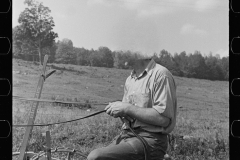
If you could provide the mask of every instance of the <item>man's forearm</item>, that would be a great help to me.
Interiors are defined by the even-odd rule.
[[[143,108],[132,105],[128,107],[127,107],[125,111],[125,114],[133,118],[135,118],[140,121],[146,123],[153,125],[165,127],[169,125],[170,119],[160,114],[153,108]]]

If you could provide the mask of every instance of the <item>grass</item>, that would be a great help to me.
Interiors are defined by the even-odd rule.
[[[74,148],[80,150],[87,155],[93,149],[107,144],[119,133],[121,124],[118,119],[114,119],[108,116],[104,115],[98,115],[84,120],[73,122],[66,124],[61,124],[48,127],[34,127],[32,134],[31,140],[29,141],[28,150],[36,152],[43,150],[43,145],[45,145],[45,139],[44,134],[48,129],[51,133],[51,140],[52,138],[51,145],[54,147],[65,147]],[[51,114],[51,113],[48,109],[47,113],[38,114],[36,118],[36,122],[34,123],[40,124],[44,124],[64,121],[81,117],[90,113],[86,111],[81,111],[81,114],[77,113],[77,114],[71,109],[64,109],[64,114],[56,114],[57,111]],[[20,128],[13,128],[13,151],[18,151],[21,144],[22,138],[24,134],[25,130]],[[14,124],[26,124],[27,120],[26,112],[21,113],[19,112],[13,116]]]
[[[171,141],[168,153],[173,159],[182,160],[216,160],[220,159],[224,160],[229,159],[228,122],[229,115],[228,92],[228,82],[189,79],[180,77],[175,77],[177,85],[178,109],[177,124],[170,138]],[[62,69],[64,65],[65,70],[61,72],[60,71],[48,78],[44,85],[42,98],[54,100],[81,102],[84,105],[74,105],[70,107],[53,103],[40,103],[36,118],[35,123],[42,124],[65,121],[81,117],[102,109],[106,106],[91,105],[92,102],[108,102],[117,99],[121,99],[123,92],[123,85],[126,78],[130,72],[129,70],[124,70],[90,67],[86,67],[70,65],[53,64]],[[87,155],[91,151],[96,148],[109,144],[113,138],[120,132],[121,122],[119,119],[115,119],[103,113],[99,115],[83,120],[65,124],[56,125],[49,127],[33,127],[32,136],[29,141],[28,150],[36,152],[42,151],[45,144],[45,138],[44,134],[48,129],[51,133],[51,141],[52,147],[68,147],[77,149]],[[14,60],[13,65],[13,69],[18,72],[13,74],[13,95],[19,95],[22,97],[33,97],[40,70],[37,66],[31,63],[19,60]],[[13,100],[13,124],[26,124],[31,102],[25,101]],[[13,128],[13,151],[19,151],[20,146],[25,132],[25,128]]]

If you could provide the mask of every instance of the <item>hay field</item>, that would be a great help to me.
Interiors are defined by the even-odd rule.
[[[203,80],[179,77],[175,77],[177,85],[178,109],[177,125],[171,137],[171,149],[169,152],[173,159],[214,159],[229,159],[229,143],[228,139],[229,133],[229,86],[228,82]],[[121,99],[123,94],[123,86],[127,77],[131,71],[127,70],[70,65],[56,64],[48,64],[47,69],[51,69],[52,65],[65,68],[65,71],[58,71],[52,75],[45,81],[41,98],[45,99],[54,100],[85,102],[91,103],[96,102],[103,103]],[[80,150],[86,155],[92,150],[107,144],[120,132],[121,120],[112,118],[104,113],[81,121],[47,127],[34,127],[31,140],[29,142],[28,150],[32,151],[39,152],[44,144],[44,134],[48,128],[51,133],[52,142],[52,147],[56,147],[61,146],[74,148]],[[37,64],[16,59],[13,59],[13,96],[18,96],[33,99],[39,76],[41,70]],[[67,107],[44,102],[39,104],[38,112],[35,123],[51,123],[74,119],[95,112],[104,108],[106,106],[100,105],[91,105],[91,109],[87,111],[88,108]],[[13,98],[13,124],[26,124],[31,103],[34,102],[20,100]],[[13,128],[13,151],[19,151],[25,130],[24,128]]]

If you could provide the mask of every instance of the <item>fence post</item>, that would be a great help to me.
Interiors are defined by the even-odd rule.
[[[51,141],[50,132],[48,129],[46,132],[46,139],[47,153],[47,160],[51,160]]]

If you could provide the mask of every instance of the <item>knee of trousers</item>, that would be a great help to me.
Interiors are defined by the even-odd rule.
[[[96,149],[91,152],[90,153],[87,158],[87,160],[103,160],[104,159],[104,155],[102,153],[99,149]]]

